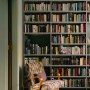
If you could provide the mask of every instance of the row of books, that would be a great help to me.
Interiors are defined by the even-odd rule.
[[[38,22],[42,21],[47,22],[45,21],[50,21],[50,14],[28,14],[30,15],[25,15],[25,21],[27,22],[31,21],[35,22],[33,21],[37,22],[40,21]]]
[[[87,46],[87,54],[90,54],[90,46]]]
[[[87,68],[87,76],[90,76],[90,68]]]
[[[78,55],[83,54],[84,56],[86,52],[85,48],[86,50],[85,45],[77,46],[67,46],[67,47],[62,45],[60,46],[52,46],[52,53],[57,55],[58,54],[68,54],[66,55],[70,54],[74,55]]]
[[[63,24],[58,24],[57,25],[55,24],[50,25],[52,24],[46,24],[42,25],[38,24],[40,25],[36,24],[37,25],[33,24],[35,25],[31,24],[32,25],[28,24],[25,24],[24,27],[24,31],[25,33],[30,32],[34,32],[32,33],[36,32],[34,33],[43,32],[54,32],[65,33],[69,34],[70,33],[85,33],[86,31],[86,24],[82,23],[81,24],[77,24],[73,25],[72,23],[72,25],[68,24],[67,26],[67,24],[61,25]]]
[[[86,68],[74,67],[70,68],[72,67],[61,67],[63,68],[59,68],[60,75],[63,76],[86,76]],[[54,67],[52,71],[53,71],[53,76],[56,76],[57,74],[57,69],[59,69]]]
[[[27,22],[31,21],[35,22],[33,21],[37,22],[41,22],[41,21],[45,22],[49,21],[56,22],[60,22],[58,21],[63,22],[67,22],[65,21],[69,22],[70,21],[75,22],[79,22],[84,21],[82,22],[86,21],[86,14],[81,13],[77,14],[71,12],[69,13],[63,14],[65,13],[61,14],[60,13],[58,14],[40,14],[36,13],[38,14],[33,14],[25,15],[25,21]],[[89,17],[88,16],[88,18],[89,18]]]
[[[49,49],[48,46],[40,46],[37,44],[30,44],[29,47],[25,47],[25,54],[48,54],[49,53]]]
[[[53,1],[51,8],[52,6],[52,10],[55,11],[60,11],[58,10],[65,11],[82,11],[86,10],[86,3],[84,2],[70,2],[62,3],[64,2],[60,3],[54,3]]]
[[[87,14],[87,21],[90,22],[90,14]]]
[[[89,80],[88,78],[86,83],[86,81],[86,79],[63,79],[64,83],[64,87],[86,87],[84,86],[90,87],[90,77]],[[87,83],[87,84],[88,85],[84,84]]]
[[[77,58],[73,58],[69,57],[71,58],[53,58],[51,59],[52,61],[52,65],[81,65],[79,66],[83,65],[86,65],[86,59],[83,57]],[[46,66],[50,65],[50,59],[51,58],[43,57],[25,57],[24,60],[27,60],[29,63],[31,60],[42,61],[43,65]],[[90,65],[90,58],[88,58],[87,61],[87,65]],[[90,68],[88,68],[88,73],[87,73],[90,77]]]
[[[86,83],[86,79],[63,79],[64,83],[64,87],[85,87],[86,86],[85,81]]]
[[[87,37],[87,44],[90,44],[90,37]]]
[[[50,20],[54,22],[60,22],[58,21],[67,22],[65,21],[69,22],[67,21],[79,22],[84,21],[82,22],[86,21],[86,14],[80,14],[82,13],[77,14],[70,12],[71,13],[61,14],[51,14],[51,19]]]
[[[73,58],[69,57],[71,58],[53,58],[51,59],[52,61],[52,65],[81,65],[79,66],[83,65],[86,65],[86,59],[83,57],[77,58]],[[37,61],[42,61],[43,65],[45,66],[50,65],[50,59],[51,58],[43,57],[25,57],[24,60],[27,60],[29,62],[31,60],[37,60],[35,61],[39,60]],[[88,58],[87,61],[87,65],[90,65],[90,58]],[[90,70],[90,68],[88,68],[88,72],[89,70],[88,74],[90,77],[90,72],[89,74]]]
[[[90,78],[88,78],[87,81],[87,86],[90,87]]]
[[[51,5],[50,2],[47,2],[43,3],[45,2],[41,2],[39,3],[28,3],[30,4],[25,3],[24,10],[27,11],[51,11],[49,10],[56,11],[82,11],[86,10],[86,7],[89,9],[89,4],[88,4],[86,5],[86,2],[72,2],[74,3],[68,2],[66,3],[62,2],[64,3],[59,2],[57,3],[53,2]],[[88,5],[88,8],[87,6]]]
[[[90,65],[90,57],[87,57],[87,65]]]
[[[81,33],[86,32],[86,24],[82,23],[80,24],[73,24],[69,25],[71,24],[67,24],[61,25],[63,24],[56,24],[58,25],[54,24],[56,25],[51,25],[51,29],[50,27],[51,32],[55,32],[66,33],[79,33],[80,32]]]
[[[51,6],[50,3],[46,3],[43,2],[39,3],[28,3],[30,4],[26,3],[24,6],[24,10],[27,11],[50,11],[51,10]]]
[[[81,65],[79,66],[87,64],[86,63],[86,59],[83,57],[79,57],[81,58],[74,58],[76,59],[72,58],[52,58],[51,61],[52,59],[52,64],[51,65]],[[30,62],[31,60],[42,61],[43,65],[46,66],[50,65],[50,59],[51,58],[45,57],[26,57],[23,59],[28,61],[26,62]]]
[[[52,65],[81,65],[79,66],[83,65],[86,65],[86,59],[83,57],[77,58],[73,58],[69,57],[71,58],[51,58],[52,62]],[[42,61],[43,65],[45,66],[50,65],[50,58],[44,57],[25,57],[25,61],[26,59],[29,63],[30,60],[37,60],[35,61],[39,60],[37,61]],[[88,63],[87,62],[87,64],[88,64]]]
[[[49,58],[45,57],[25,57],[24,60],[24,64],[26,64],[26,62],[29,63],[33,61],[37,61],[37,62],[41,61],[45,67],[46,66],[49,65],[50,61]]]
[[[68,57],[70,58],[66,57],[67,58],[64,57],[60,58],[62,57],[58,58],[52,58],[51,61],[52,59],[52,64],[55,65],[86,65],[86,58],[82,57],[77,57],[79,58],[75,57]]]
[[[52,38],[52,43],[64,43],[62,44],[66,43],[70,43],[68,44],[73,43],[79,43],[77,44],[82,43],[86,43],[85,36],[85,35],[80,36],[82,35],[64,35],[60,34],[62,35],[53,35]]]
[[[50,25],[49,24],[43,25],[35,25],[25,24],[25,27],[24,32],[27,33],[32,32],[32,33],[45,32],[50,32]]]
[[[87,3],[87,10],[90,11],[90,3]]]

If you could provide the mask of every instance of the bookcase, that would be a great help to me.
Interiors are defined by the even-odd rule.
[[[24,54],[24,61],[26,60],[30,61],[33,60],[42,61],[44,65],[45,69],[48,79],[50,79],[57,78],[56,73],[57,68],[59,70],[61,75],[61,79],[64,80],[64,87],[61,89],[80,89],[89,90],[90,88],[90,0],[23,0],[23,28]]]

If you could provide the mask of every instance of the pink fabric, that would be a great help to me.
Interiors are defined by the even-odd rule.
[[[47,77],[46,78],[46,73],[44,72],[40,73],[39,72],[38,76],[42,77],[43,81],[46,81]]]

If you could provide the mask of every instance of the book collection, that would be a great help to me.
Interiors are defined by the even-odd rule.
[[[48,79],[58,78],[57,77],[57,69],[58,69],[61,75],[61,79],[64,80],[64,87],[62,88],[68,88],[68,87],[72,89],[75,88],[81,88],[85,90],[89,90],[90,88],[90,0],[25,0],[24,3],[23,14],[24,12],[23,20],[24,18],[23,24],[24,24],[23,28],[24,40],[24,60],[28,60],[29,61],[33,60],[42,61],[43,65],[44,65],[45,69]]]

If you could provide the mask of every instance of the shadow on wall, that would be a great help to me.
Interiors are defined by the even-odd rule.
[[[19,90],[23,90],[23,71],[21,67],[19,67]]]

